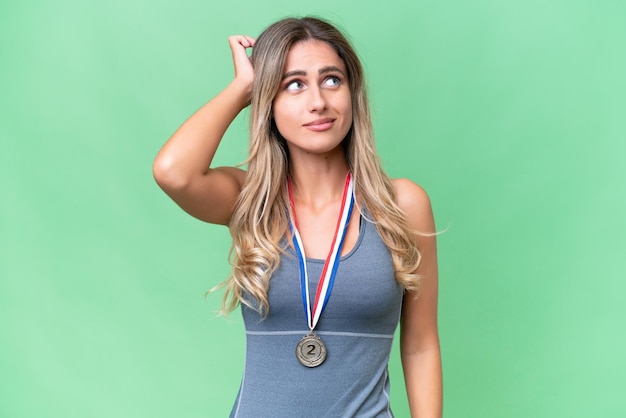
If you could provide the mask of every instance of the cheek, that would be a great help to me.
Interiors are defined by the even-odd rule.
[[[352,100],[351,95],[348,90],[341,93],[338,97],[337,108],[340,109],[346,119],[352,119]]]
[[[349,98],[346,104],[345,103],[344,111],[346,122],[349,127],[352,126],[353,121],[353,117],[352,104],[350,99]]]
[[[290,106],[282,101],[276,100],[272,107],[272,111],[274,122],[280,134],[284,137],[289,136],[288,132],[293,120],[293,116],[290,111]]]

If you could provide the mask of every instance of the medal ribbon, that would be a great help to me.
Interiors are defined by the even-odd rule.
[[[291,209],[290,227],[294,247],[299,259],[300,276],[303,304],[309,328],[312,331],[318,323],[320,316],[328,301],[333,287],[340,259],[341,252],[348,224],[354,204],[354,188],[352,176],[348,172],[344,187],[341,208],[332,244],[324,265],[318,285],[312,311],[310,305],[308,278],[304,248],[300,235],[297,228],[297,221],[292,189],[290,180],[287,185]]]

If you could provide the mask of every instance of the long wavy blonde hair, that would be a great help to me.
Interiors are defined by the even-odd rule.
[[[419,290],[420,280],[415,272],[420,260],[414,233],[397,205],[391,180],[382,170],[375,148],[369,108],[361,63],[349,42],[333,25],[317,18],[286,18],[272,24],[258,37],[251,57],[255,73],[251,97],[250,143],[247,176],[229,224],[233,242],[231,252],[232,275],[226,282],[222,310],[226,313],[232,311],[241,302],[267,315],[270,308],[267,294],[271,276],[278,266],[282,251],[281,242],[288,230],[288,205],[286,185],[290,170],[290,160],[286,142],[279,132],[273,118],[273,101],[279,89],[288,52],[294,44],[308,40],[324,41],[333,48],[346,65],[353,110],[353,124],[343,142],[347,162],[352,172],[359,205],[366,208],[392,256],[396,279],[405,290],[414,291]],[[253,307],[252,298],[256,301]]]

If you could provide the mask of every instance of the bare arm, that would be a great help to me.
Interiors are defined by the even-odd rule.
[[[153,175],[159,185],[180,207],[193,216],[207,222],[225,225],[229,222],[235,203],[245,179],[245,171],[232,167],[211,168],[211,163],[224,133],[240,111],[248,105],[253,78],[253,69],[245,49],[253,47],[255,40],[246,36],[230,36],[229,40],[235,68],[235,78],[226,88],[183,123],[162,148],[153,162]]]
[[[440,418],[442,414],[442,371],[437,319],[438,278],[436,240],[434,236],[416,236],[422,259],[417,272],[422,278],[422,287],[418,297],[411,293],[406,294],[404,299],[401,320],[401,357],[411,414],[412,418]],[[430,201],[426,193],[422,188],[408,180],[400,179],[394,181],[398,202],[412,227],[421,233],[435,233],[435,226]]]

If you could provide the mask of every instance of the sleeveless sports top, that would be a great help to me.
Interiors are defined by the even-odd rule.
[[[298,363],[295,352],[298,342],[309,331],[301,296],[298,259],[293,250],[289,247],[282,256],[280,265],[271,278],[268,294],[270,309],[268,316],[264,319],[254,310],[242,305],[242,311],[246,332],[246,358],[242,382],[230,416],[239,418],[292,417],[392,417],[389,400],[389,380],[387,367],[393,338],[400,316],[403,291],[396,281],[390,253],[382,241],[375,226],[362,217],[358,239],[353,249],[341,258],[332,293],[315,330],[327,347],[327,359],[319,366],[311,369]],[[313,298],[325,260],[307,258],[310,294]]]

